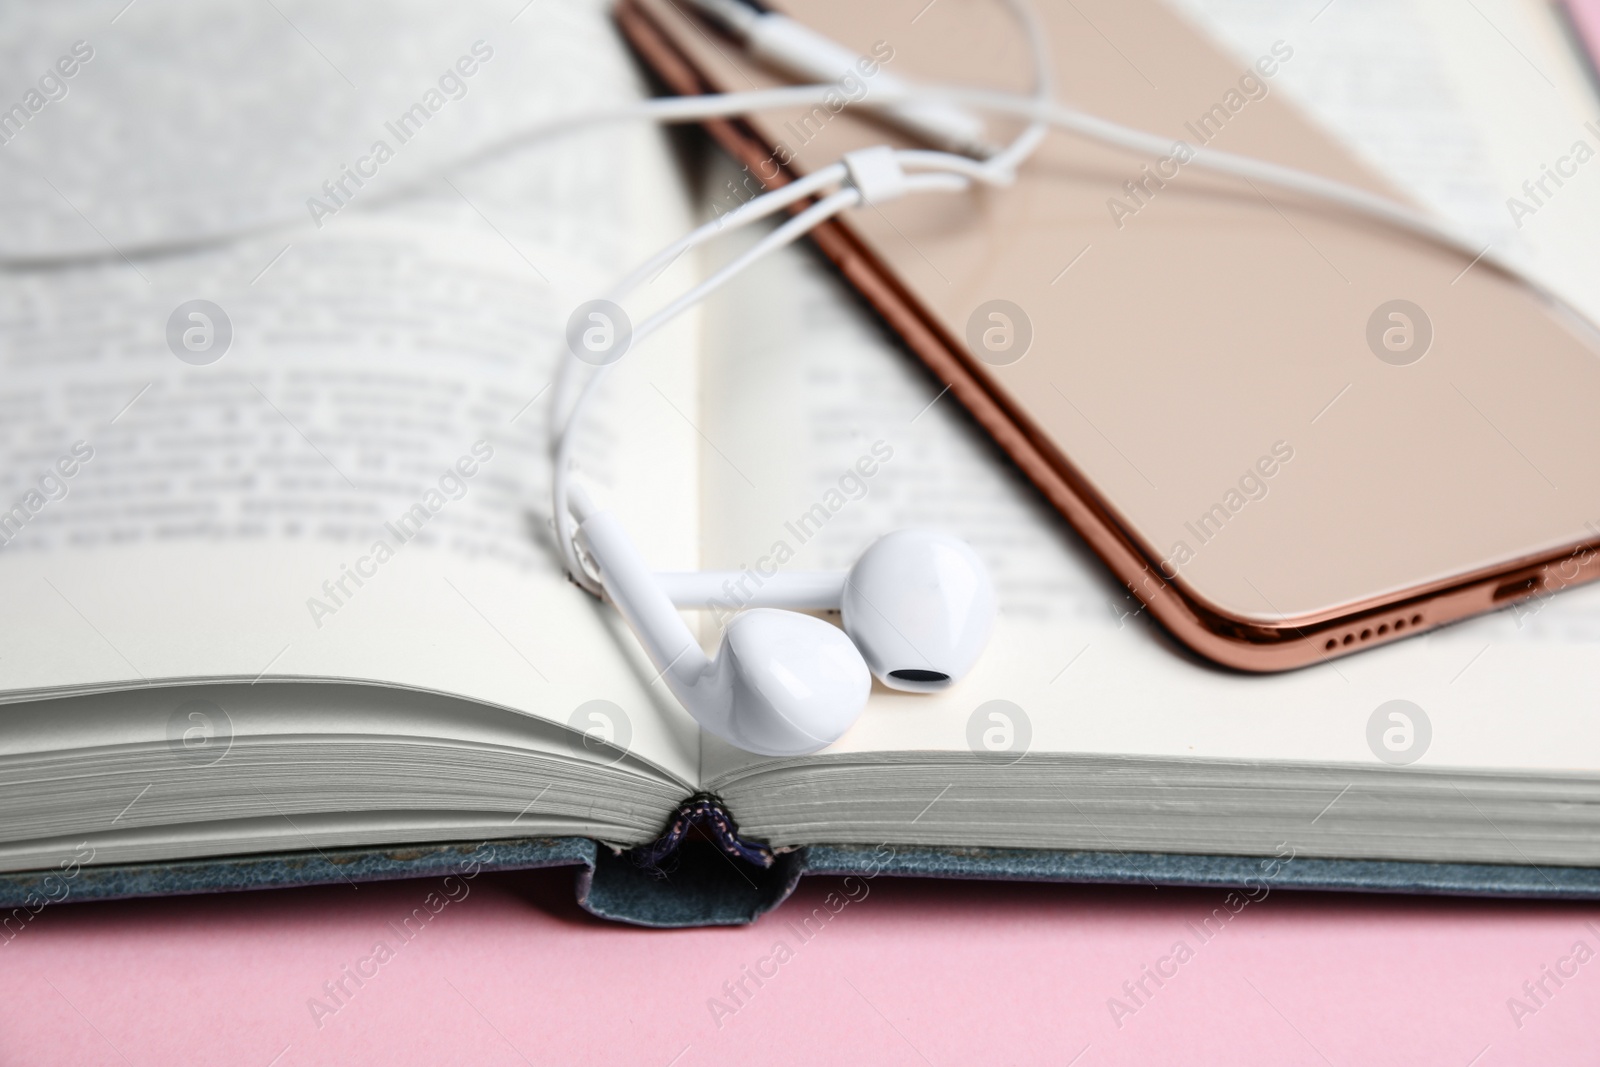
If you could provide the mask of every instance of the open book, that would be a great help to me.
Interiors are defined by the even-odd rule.
[[[93,864],[547,836],[636,845],[654,840],[686,796],[713,793],[747,837],[781,847],[848,843],[1032,849],[1600,867],[1600,726],[1591,692],[1600,670],[1600,587],[1576,591],[1342,661],[1279,676],[1245,677],[1199,663],[1151,624],[1052,510],[807,247],[777,255],[630,355],[611,377],[579,464],[660,569],[846,566],[876,536],[902,525],[941,526],[971,541],[997,579],[1001,622],[975,676],[937,696],[875,691],[861,722],[836,746],[802,759],[758,758],[706,737],[672,700],[613,611],[565,580],[551,549],[546,404],[567,313],[694,222],[749,195],[732,164],[710,161],[698,190],[677,158],[706,148],[647,127],[610,127],[531,144],[440,176],[442,166],[550,114],[635,99],[645,91],[600,3],[532,4],[520,13],[401,4],[382,22],[331,6],[290,27],[274,13],[218,16],[204,34],[167,32],[178,16],[150,0],[113,26],[80,30],[75,8],[9,12],[9,69],[46,71],[81,38],[94,54],[0,154],[7,188],[0,309],[0,591],[0,871],[47,870],[91,848]],[[752,237],[674,265],[639,300],[657,307]],[[225,227],[247,231],[217,245],[140,255],[152,239]],[[91,257],[68,267],[26,263],[64,250]]]

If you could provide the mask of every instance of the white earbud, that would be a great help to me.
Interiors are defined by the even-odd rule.
[[[667,573],[656,576],[663,593],[679,607],[730,610],[756,608],[841,611],[843,626],[873,674],[888,688],[913,692],[933,692],[947,687],[965,676],[977,662],[991,634],[996,612],[996,597],[985,567],[969,545],[959,539],[923,529],[892,532],[873,543],[848,572],[780,572],[765,577],[755,571]]]
[[[772,757],[810,754],[839,739],[860,716],[871,688],[871,674],[849,636],[823,620],[789,611],[762,609],[740,613],[726,628],[716,657],[707,657],[614,515],[595,510],[581,489],[574,487],[569,498],[584,542],[600,573],[601,583],[676,698],[704,729],[743,749]]]
[[[914,692],[938,691],[967,674],[975,665],[992,632],[997,601],[985,567],[970,546],[956,538],[920,530],[900,530],[885,535],[872,544],[852,568],[844,587],[841,609],[843,624],[873,673],[889,688]]]

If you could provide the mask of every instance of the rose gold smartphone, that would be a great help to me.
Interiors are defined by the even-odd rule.
[[[816,243],[1157,617],[1181,641],[1207,659],[1253,672],[1293,668],[1392,641],[1525,598],[1542,596],[1600,576],[1600,366],[1591,332],[1487,264],[1324,206],[1187,167],[1189,154],[1207,145],[1292,165],[1405,199],[1288,104],[1274,79],[1295,59],[1295,42],[1279,42],[1247,66],[1225,56],[1157,0],[1079,0],[1039,5],[1053,45],[1059,98],[1085,111],[1172,136],[1172,151],[1150,159],[1053,133],[1012,189],[910,198],[863,209],[816,232]],[[995,0],[782,0],[782,10],[905,78],[1026,90],[1030,73],[1021,35]],[[840,102],[708,125],[749,170],[746,198],[870,144],[911,142],[841,104],[871,87],[866,76],[841,82]],[[638,52],[674,93],[721,91],[785,83],[671,0],[623,0],[616,17]],[[994,140],[1014,134],[1016,124],[989,122]]]

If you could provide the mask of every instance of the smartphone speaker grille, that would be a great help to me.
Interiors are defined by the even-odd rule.
[[[1360,642],[1366,642],[1376,637],[1381,638],[1420,626],[1424,620],[1421,613],[1408,616],[1399,616],[1392,621],[1378,624],[1375,628],[1370,626],[1344,633],[1342,637],[1329,637],[1324,644],[1325,651],[1333,651],[1342,646],[1350,646]]]

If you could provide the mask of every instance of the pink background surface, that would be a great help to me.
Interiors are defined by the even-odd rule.
[[[148,901],[51,905],[0,951],[0,1063],[7,1064],[447,1064],[614,1062],[658,1067],[730,1064],[869,1062],[877,1066],[938,1064],[1445,1064],[1600,1063],[1600,956],[1589,960],[1518,1026],[1506,1004],[1581,941],[1600,951],[1600,904],[1520,903],[1271,892],[1203,944],[1191,928],[1222,904],[1222,891],[953,883],[883,878],[852,884],[852,902],[803,940],[793,925],[842,887],[839,879],[809,879],[787,905],[751,928],[653,932],[593,921],[573,904],[570,870],[480,876],[403,945],[391,928],[440,887],[440,879]],[[382,939],[400,948],[319,1025],[308,1003]],[[1106,1002],[1155,963],[1182,939],[1194,953],[1118,1026]],[[793,954],[734,1011],[718,1020],[707,1003],[756,965],[782,941]]]

